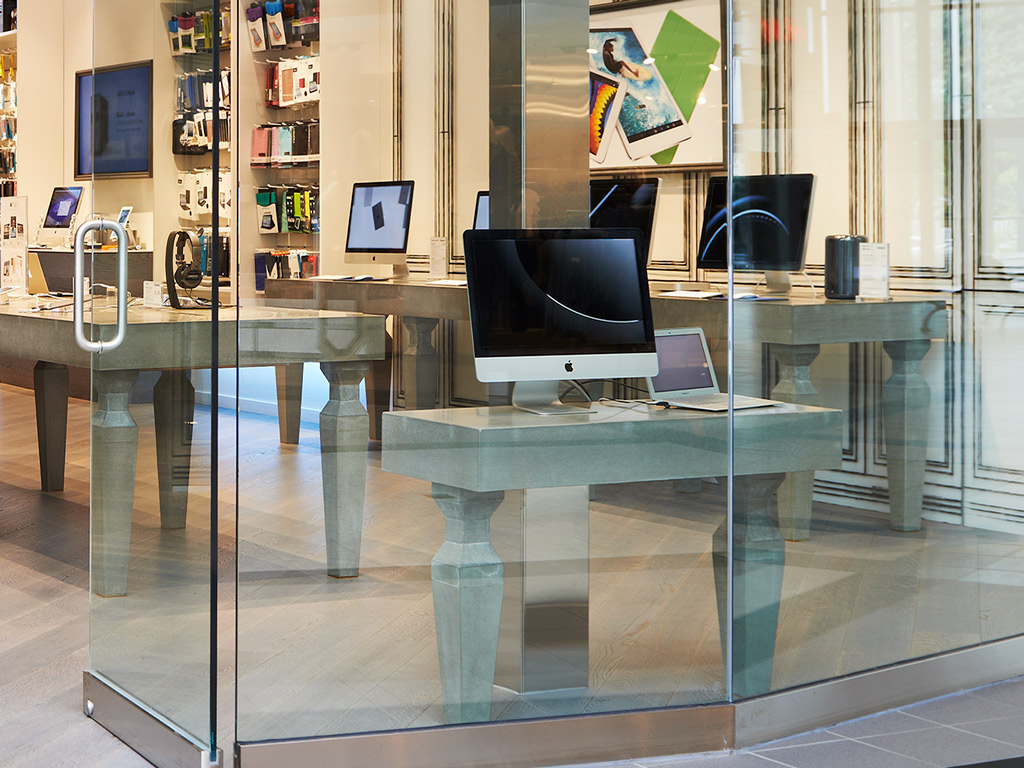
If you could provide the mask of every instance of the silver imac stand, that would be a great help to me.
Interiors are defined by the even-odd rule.
[[[792,286],[789,273],[782,271],[765,271],[766,291],[769,294],[786,294],[790,293]]]
[[[559,389],[560,381],[527,381],[514,383],[512,394],[512,405],[516,409],[540,415],[553,415],[584,414],[594,412],[593,406],[588,405],[582,406],[562,404],[559,399]]]

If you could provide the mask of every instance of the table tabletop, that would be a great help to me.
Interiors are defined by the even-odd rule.
[[[622,407],[600,403],[594,412],[544,417],[508,407],[437,409],[385,413],[383,419],[382,468],[386,471],[475,491],[503,490],[719,476],[728,474],[730,418],[728,414],[645,406]],[[839,468],[842,412],[830,409],[779,403],[770,407],[735,412],[733,442],[735,473],[741,475]]]
[[[37,299],[27,296],[0,306],[0,354],[102,370],[141,370],[209,367],[213,360],[210,310],[182,310],[136,306],[128,308],[128,331],[121,347],[92,356],[78,347],[74,339],[72,307],[36,312]],[[385,317],[360,313],[265,307],[220,308],[219,313],[219,361],[222,366],[240,365],[249,366],[289,363],[383,359]],[[85,333],[88,338],[111,339],[115,335],[116,310],[111,299],[96,300],[94,310],[86,309]]]

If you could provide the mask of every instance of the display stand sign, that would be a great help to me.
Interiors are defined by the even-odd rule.
[[[27,197],[7,197],[0,199],[0,288],[25,288],[27,284],[26,279],[27,249],[28,240],[27,225]]]
[[[859,298],[886,300],[890,298],[889,287],[890,270],[889,265],[889,243],[861,243],[859,249]]]

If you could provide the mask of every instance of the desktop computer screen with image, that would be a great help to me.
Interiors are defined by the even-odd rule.
[[[803,270],[814,177],[810,174],[781,174],[775,175],[734,177],[733,194],[733,266],[736,271],[765,272],[770,288],[788,289],[788,273]],[[728,269],[727,244],[728,232],[727,177],[713,177],[709,184],[698,251],[697,266],[703,269]]]
[[[396,258],[403,261],[408,243],[414,185],[412,181],[383,181],[354,184],[349,219],[346,247],[346,261],[392,263]]]
[[[56,187],[53,191],[46,211],[43,227],[51,229],[65,229],[70,227],[78,209],[83,189],[80,185],[72,187]]]
[[[483,382],[517,382],[514,404],[522,406],[523,382],[556,382],[560,380],[648,376],[657,372],[657,359],[641,233],[636,230],[469,230],[464,234],[471,324],[477,378]],[[557,399],[554,385],[544,390]]]

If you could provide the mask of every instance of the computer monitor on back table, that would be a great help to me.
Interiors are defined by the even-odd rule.
[[[73,234],[73,229],[83,190],[81,186],[55,187],[52,193],[40,226],[36,234],[36,244],[54,247],[65,245]]]
[[[409,235],[414,185],[414,181],[381,181],[354,183],[348,226],[345,256],[345,262],[352,264],[389,264],[404,268]]]
[[[769,292],[785,293],[790,289],[789,273],[801,271],[803,267],[814,179],[812,174],[782,174],[776,175],[734,177],[733,198],[733,264],[736,271],[765,273]],[[727,269],[728,212],[727,207],[727,177],[713,177],[709,183],[698,253],[697,266],[704,269]]]

